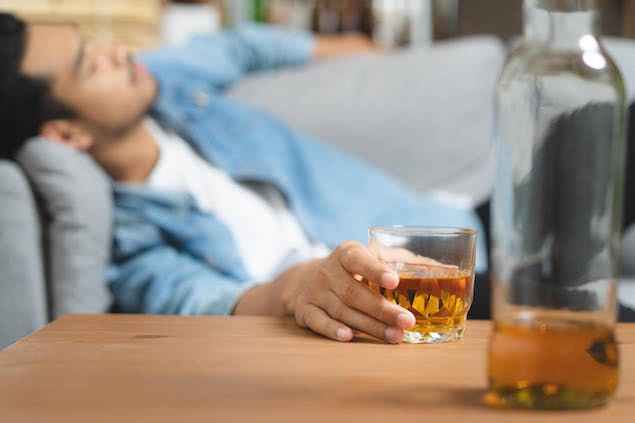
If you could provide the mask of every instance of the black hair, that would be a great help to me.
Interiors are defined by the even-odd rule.
[[[43,123],[52,119],[70,118],[76,116],[72,110],[53,98],[50,88],[50,83],[47,79],[20,74],[20,69],[26,48],[27,32],[25,23],[14,15],[0,12],[0,158],[13,158],[27,139],[38,134]]]

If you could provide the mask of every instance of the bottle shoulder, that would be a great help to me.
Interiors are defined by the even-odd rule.
[[[624,85],[620,71],[611,57],[601,44],[598,44],[596,49],[589,50],[577,49],[554,49],[544,46],[535,46],[520,44],[509,56],[499,77],[499,86],[519,80],[539,80],[543,78],[552,78],[563,74],[579,80],[605,84],[615,86],[617,90],[624,90]]]

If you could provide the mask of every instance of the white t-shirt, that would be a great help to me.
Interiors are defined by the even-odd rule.
[[[189,192],[195,199],[200,209],[212,213],[228,227],[232,234],[247,270],[255,281],[264,282],[271,280],[288,267],[303,261],[327,256],[331,251],[323,243],[310,242],[296,218],[291,214],[281,193],[272,185],[258,185],[257,190],[236,182],[227,174],[200,157],[191,146],[175,133],[166,131],[150,118],[144,123],[160,147],[160,156],[147,181],[148,186],[157,190],[173,192]]]

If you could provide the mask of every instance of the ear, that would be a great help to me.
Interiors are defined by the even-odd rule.
[[[54,142],[58,142],[73,148],[84,151],[88,150],[93,144],[94,138],[86,128],[80,124],[76,122],[68,120],[52,120],[44,123],[39,131],[41,136]]]

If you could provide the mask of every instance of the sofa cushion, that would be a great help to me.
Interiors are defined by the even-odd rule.
[[[110,182],[107,177],[88,155],[56,143],[38,138],[29,141],[18,153],[17,160],[24,169],[41,201],[46,223],[45,237],[52,310],[52,317],[56,318],[66,313],[93,313],[106,311],[111,303],[111,296],[106,283],[106,275],[110,252],[112,229],[112,202]]]
[[[44,325],[47,321],[46,289],[43,272],[40,227],[34,199],[28,183],[21,169],[13,162],[0,160],[0,254],[0,349]]]
[[[355,154],[388,171],[419,191],[443,190],[470,196],[477,203],[490,195],[489,145],[491,140],[492,102],[495,82],[505,58],[504,45],[494,37],[475,37],[437,43],[430,47],[405,50],[388,54],[355,56],[321,62],[308,67],[258,75],[240,82],[229,93],[230,97],[267,110],[296,129]]]

